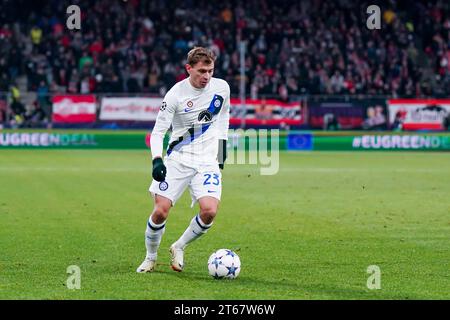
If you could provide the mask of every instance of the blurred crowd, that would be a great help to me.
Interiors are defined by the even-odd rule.
[[[266,0],[228,1],[210,1],[78,0],[0,0],[0,91],[8,91],[20,76],[26,75],[26,90],[37,92],[40,98],[55,92],[78,93],[153,93],[162,95],[176,82],[186,77],[184,67],[186,52],[195,45],[208,46],[218,54],[215,76],[226,79],[230,83],[233,95],[238,95],[240,76],[239,41],[246,40],[245,73],[247,96],[254,98],[272,96],[284,100],[303,94],[361,94],[388,95],[393,97],[450,96],[450,15],[449,2],[445,0],[425,1],[373,1],[381,7],[381,30],[369,30],[366,26],[368,2],[346,0],[336,1],[272,1]],[[81,9],[81,31],[66,28],[67,6],[77,4]]]

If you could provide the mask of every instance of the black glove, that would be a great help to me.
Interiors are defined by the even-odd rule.
[[[162,158],[158,157],[158,158],[153,159],[153,165],[152,176],[156,181],[161,182],[165,180],[167,170],[163,162]]]
[[[224,168],[224,164],[227,157],[227,140],[219,140],[218,158],[219,168],[223,170]]]

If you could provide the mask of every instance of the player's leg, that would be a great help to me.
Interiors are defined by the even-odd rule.
[[[152,213],[149,218],[146,229],[145,234],[145,244],[147,252],[143,263],[138,267],[137,272],[152,272],[155,268],[157,257],[157,252],[163,235],[165,231],[165,223],[172,205],[172,201],[165,197],[156,194],[154,202],[154,208]]]
[[[182,235],[170,248],[170,252],[172,257],[171,266],[176,271],[182,271],[184,264],[184,251],[187,245],[205,234],[210,228],[217,213],[221,194],[221,174],[218,168],[212,168],[212,170],[210,171],[199,173],[195,175],[190,185],[190,189],[193,199],[199,201],[200,213],[193,217],[189,225]]]
[[[183,270],[184,264],[184,251],[187,245],[205,234],[210,228],[217,213],[219,202],[219,200],[212,197],[206,196],[199,199],[198,200],[200,207],[200,213],[195,216],[191,221],[189,225],[182,235],[170,248],[171,258],[172,256],[171,265],[172,269],[179,272]]]
[[[216,198],[208,196],[204,196],[198,200],[200,208],[199,219],[199,220],[203,227],[209,226],[210,227],[212,225],[213,221],[216,216],[218,210],[219,204],[219,200]]]
[[[178,248],[183,249],[190,243],[198,238],[207,232],[212,225],[215,217],[216,216],[219,203],[219,200],[212,197],[206,196],[199,199],[198,200],[200,208],[200,213],[193,217],[188,227],[183,234],[177,241],[174,245]]]
[[[193,175],[195,175],[195,170],[186,167],[181,164],[174,161],[166,160],[167,172],[166,181],[160,182],[153,180],[149,190],[154,198],[154,209],[147,223],[145,235],[145,243],[147,251],[145,260],[137,270],[137,272],[152,272],[156,264],[157,253],[165,228],[165,222],[169,213],[170,208],[174,205],[189,184]]]

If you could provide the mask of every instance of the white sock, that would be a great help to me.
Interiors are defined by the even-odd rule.
[[[145,243],[147,251],[146,259],[155,260],[157,259],[157,252],[163,235],[165,231],[165,222],[159,224],[155,224],[150,217],[148,221],[146,230],[145,235]]]
[[[206,225],[200,218],[199,214],[198,213],[191,221],[189,226],[188,227],[179,239],[175,242],[174,246],[177,248],[184,249],[188,244],[197,239],[201,236],[206,233],[213,223]]]

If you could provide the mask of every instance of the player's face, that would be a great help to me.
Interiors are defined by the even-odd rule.
[[[209,82],[213,75],[214,69],[214,63],[208,64],[206,64],[201,61],[192,66],[186,63],[186,69],[190,76],[190,81],[192,85],[196,88],[204,88]]]

